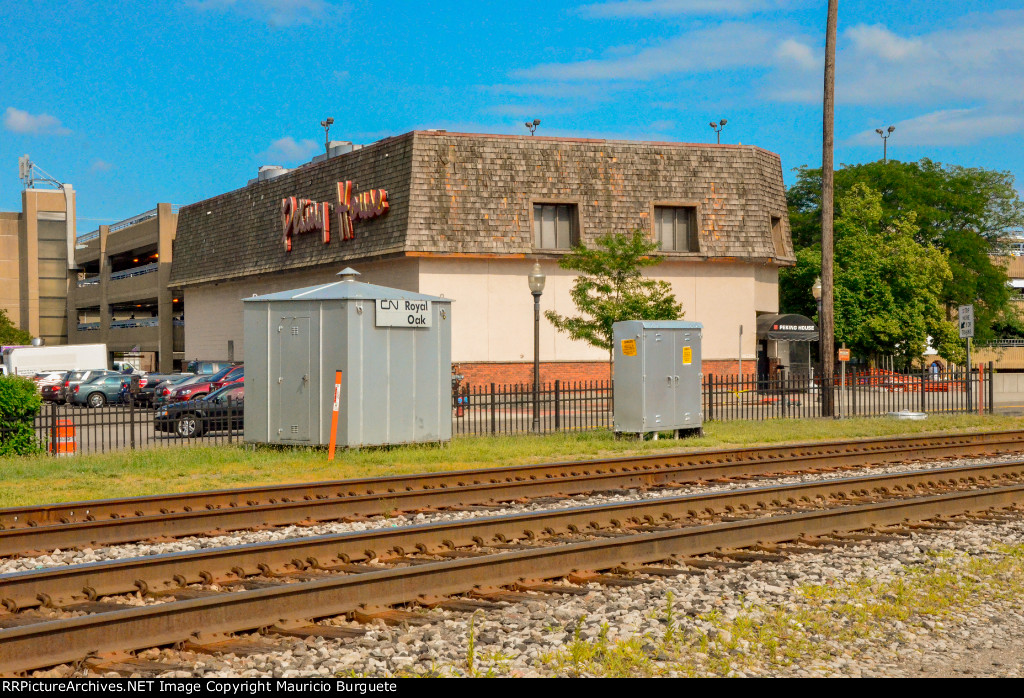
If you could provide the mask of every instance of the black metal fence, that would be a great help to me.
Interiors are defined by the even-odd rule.
[[[612,424],[613,401],[611,381],[583,381],[573,382],[557,380],[539,385],[536,414],[537,428],[534,427],[534,405],[533,384],[507,384],[463,385],[458,396],[453,399],[453,435],[468,435],[527,433],[533,431],[544,433],[610,428]]]
[[[174,413],[168,418],[160,418],[156,410],[131,403],[94,408],[67,404],[45,403],[34,421],[34,429],[39,445],[52,455],[63,456],[79,453],[102,453],[127,449],[205,445],[238,443],[242,441],[243,404],[229,399],[218,408],[201,413],[188,412]]]
[[[985,370],[905,373],[877,370],[854,372],[828,380],[779,373],[767,380],[748,376],[707,376],[702,391],[704,421],[751,420],[822,417],[824,403],[831,391],[835,416],[877,416],[900,411],[931,413],[991,413],[993,409],[993,369],[990,363]],[[242,403],[228,402],[218,411],[201,416],[185,413],[162,419],[155,410],[130,404],[94,408],[46,403],[33,423],[39,445],[53,455],[107,452],[128,449],[240,443],[242,439]],[[463,385],[452,401],[453,435],[548,433],[612,428],[614,399],[611,381],[557,381],[540,384],[535,407],[532,383]]]
[[[813,378],[804,375],[788,376],[781,371],[770,379],[761,379],[751,376],[710,376],[705,379],[703,389],[704,421],[750,420],[821,417],[830,392],[834,416],[882,416],[891,412],[954,413],[993,412],[993,368],[991,362],[984,370],[928,371],[901,373],[877,369],[836,375],[831,379]]]

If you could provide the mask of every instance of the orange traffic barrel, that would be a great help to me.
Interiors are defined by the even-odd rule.
[[[53,431],[50,447],[51,454],[58,456],[73,456],[76,452],[76,430],[72,419],[57,419]]]

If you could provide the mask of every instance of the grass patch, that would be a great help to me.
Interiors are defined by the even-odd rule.
[[[622,456],[668,450],[686,451],[700,449],[847,438],[961,431],[984,431],[1020,428],[1021,419],[1010,416],[933,416],[921,422],[878,418],[714,422],[705,426],[705,437],[684,440],[639,441],[616,438],[608,431],[562,433],[544,436],[459,437],[446,446],[422,445],[341,451],[333,463],[328,463],[323,449],[284,449],[260,447],[224,446],[197,448],[159,448],[56,459],[44,455],[0,458],[0,507],[270,484],[507,466],[553,461]]]

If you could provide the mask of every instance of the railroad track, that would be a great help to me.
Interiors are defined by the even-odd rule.
[[[9,612],[0,621],[0,671],[13,672],[80,659],[94,652],[121,651],[190,641],[200,643],[216,634],[272,627],[276,632],[337,637],[338,629],[310,624],[313,619],[409,602],[442,603],[449,595],[494,590],[511,584],[521,588],[545,588],[544,580],[575,574],[577,578],[599,578],[602,571],[826,535],[875,529],[959,514],[1020,506],[1024,501],[1024,462],[946,468],[602,505],[236,547],[7,575],[0,579],[0,593]],[[99,599],[132,591],[148,599],[148,605],[132,608]],[[87,616],[49,618],[38,615],[44,611],[52,616],[88,612]]]
[[[1015,453],[1024,450],[1024,430],[859,440],[665,454],[636,457],[347,480],[21,507],[0,510],[0,556],[199,534],[348,519],[422,510],[493,504],[532,498],[635,488],[669,487],[704,481],[754,477],[876,465],[915,460]]]

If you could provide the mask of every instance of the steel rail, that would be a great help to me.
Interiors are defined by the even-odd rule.
[[[79,520],[86,510],[72,505],[5,510],[46,512],[54,516],[67,506],[74,515],[67,523],[0,529],[0,557],[52,549],[124,543],[158,537],[171,537],[378,515],[389,512],[464,505],[492,504],[521,498],[576,494],[611,489],[661,486],[737,476],[763,475],[800,468],[860,466],[906,460],[911,452],[916,458],[958,455],[988,451],[1000,447],[1024,448],[1024,431],[948,436],[934,443],[935,437],[866,440],[759,449],[744,449],[609,460],[431,474],[417,476],[319,483],[302,498],[281,497],[281,501],[263,504],[249,498],[240,506],[237,491],[217,491],[217,496],[234,497],[230,502],[210,503],[199,509],[146,514],[149,507],[136,509],[137,515],[121,515],[89,521]],[[284,489],[293,494],[308,486],[292,485]],[[205,493],[174,495],[188,501]],[[135,502],[131,500],[108,500],[104,507],[116,506],[112,502]],[[405,491],[397,486],[408,481]]]
[[[38,606],[59,607],[107,596],[135,592],[170,592],[190,584],[237,584],[249,576],[282,574],[310,569],[330,570],[346,563],[374,559],[386,562],[410,553],[441,553],[460,548],[517,540],[538,541],[558,535],[644,525],[668,525],[687,518],[709,517],[718,514],[803,504],[825,499],[911,491],[917,488],[1010,481],[1024,477],[1024,462],[991,464],[834,479],[795,484],[621,502],[375,530],[317,536],[33,570],[0,576],[0,602],[10,611]]]
[[[1024,498],[1024,485],[985,490],[952,493],[666,531],[660,531],[432,563],[298,583],[52,621],[0,630],[0,672],[10,673],[79,660],[91,654],[173,644],[209,634],[247,631],[286,622],[333,616],[375,606],[414,602],[418,599],[469,592],[478,587],[495,587],[530,579],[552,579],[580,571],[601,570],[755,545],[791,541],[804,536],[819,536],[1018,505]]]
[[[862,464],[866,455],[878,463],[906,458],[908,452],[920,451],[923,457],[940,457],[944,455],[968,455],[996,448],[1024,449],[1024,430],[1003,431],[874,438],[667,453],[573,462],[560,462],[517,466],[265,486],[36,505],[0,509],[0,530],[205,509],[214,509],[365,495],[388,496],[404,492],[458,488],[470,485],[509,483],[552,478],[574,478],[625,469],[640,475],[653,470],[716,465],[748,465],[756,468],[749,472],[766,472],[794,462],[806,467],[817,460],[826,460],[829,465]]]

